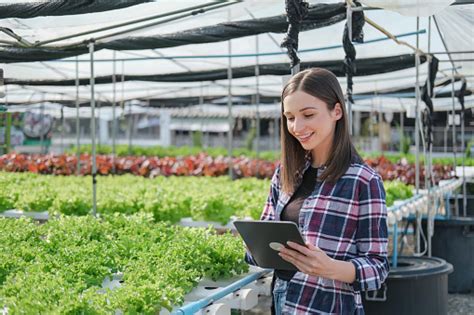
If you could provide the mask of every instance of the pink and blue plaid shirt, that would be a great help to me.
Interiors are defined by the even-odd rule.
[[[360,291],[379,289],[388,275],[389,267],[387,256],[388,236],[386,218],[387,213],[383,183],[379,175],[365,164],[352,163],[345,174],[334,184],[318,181],[314,191],[303,203],[299,217],[299,229],[304,239],[325,251],[328,256],[334,259],[353,262],[356,270],[356,279],[352,284],[297,272],[288,285],[284,314],[364,314]],[[282,192],[280,182],[280,167],[278,167],[272,179],[270,192],[260,220],[280,220],[281,212],[292,196]],[[252,264],[256,264],[248,252],[247,261]],[[311,163],[307,161],[304,172]]]

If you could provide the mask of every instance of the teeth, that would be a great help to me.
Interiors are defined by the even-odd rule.
[[[311,133],[307,134],[298,136],[299,139],[303,140],[310,137],[313,133]]]

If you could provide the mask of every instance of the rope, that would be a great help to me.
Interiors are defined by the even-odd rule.
[[[388,37],[395,41],[397,44],[406,46],[412,49],[415,53],[424,54],[425,54],[421,49],[417,49],[417,48],[404,41],[402,41],[398,40],[395,36],[381,26],[376,23],[365,16],[364,18],[367,23],[384,34]]]
[[[465,78],[466,77],[462,77],[462,82],[463,82],[460,90],[458,96],[458,100],[461,106],[461,111],[464,112],[465,112],[465,102],[464,98],[467,86],[467,82]],[[454,85],[454,82],[453,83]]]
[[[432,146],[433,140],[432,125],[433,127],[433,116],[434,112],[433,103],[431,99],[431,95],[433,94],[434,83],[438,70],[439,60],[433,56],[429,56],[429,76],[426,81],[425,85],[422,87],[421,98],[426,105],[427,106],[424,110],[422,114],[423,130],[424,134],[427,144],[427,149],[430,150]]]
[[[343,36],[343,46],[345,53],[344,64],[343,69],[346,74],[347,82],[347,88],[346,92],[347,98],[350,103],[354,103],[352,95],[353,93],[353,77],[357,70],[355,62],[356,56],[356,52],[353,44],[351,43],[354,42],[363,43],[363,36],[364,16],[363,11],[354,12],[350,13],[350,7],[349,7],[348,17],[347,21],[345,25]],[[359,3],[355,2],[356,7],[361,5]],[[348,2],[348,7],[351,4]]]
[[[297,55],[298,45],[298,37],[300,29],[301,24],[303,20],[308,14],[308,3],[303,0],[285,0],[285,4],[287,15],[288,27],[286,36],[281,44],[281,47],[286,48],[288,55],[290,59],[290,65],[293,75],[299,71],[299,66],[300,60]]]

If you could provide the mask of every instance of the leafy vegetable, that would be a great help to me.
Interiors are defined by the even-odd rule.
[[[151,213],[156,221],[167,221],[175,223],[184,217],[192,217],[197,220],[217,221],[226,224],[232,215],[237,215],[241,217],[250,216],[258,220],[263,208],[270,182],[253,178],[232,181],[226,177],[213,178],[209,177],[159,177],[151,179],[128,175],[114,177],[108,176],[98,178],[97,205],[98,213],[105,214],[121,213],[130,214],[141,212]],[[0,212],[14,208],[27,211],[43,211],[47,210],[51,213],[56,212],[69,215],[85,215],[91,212],[92,204],[92,181],[90,177],[62,176],[39,175],[30,173],[0,173],[0,185],[6,189],[0,190]]]
[[[156,314],[160,309],[182,304],[184,296],[205,276],[216,280],[244,272],[249,268],[243,260],[244,250],[242,242],[229,234],[217,235],[211,230],[185,228],[161,223],[154,223],[151,214],[142,214],[128,216],[120,214],[103,216],[97,219],[90,216],[76,217],[60,217],[39,225],[27,219],[0,219],[0,305],[6,306],[11,313],[31,314],[35,313],[62,314],[110,314],[119,309],[125,313]],[[123,282],[120,287],[113,290],[101,288],[104,278],[118,272],[123,273]]]

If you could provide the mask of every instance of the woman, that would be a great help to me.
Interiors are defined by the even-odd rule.
[[[272,180],[270,192],[261,219],[293,221],[297,224],[306,243],[306,247],[289,242],[279,255],[297,267],[297,272],[278,270],[274,271],[272,314],[364,314],[360,291],[379,289],[386,278],[389,268],[387,257],[387,235],[385,193],[381,179],[376,172],[364,164],[350,140],[349,129],[342,90],[334,74],[324,69],[315,68],[300,72],[291,78],[282,91],[281,164],[276,170]],[[255,263],[248,253],[247,260],[251,263]]]

